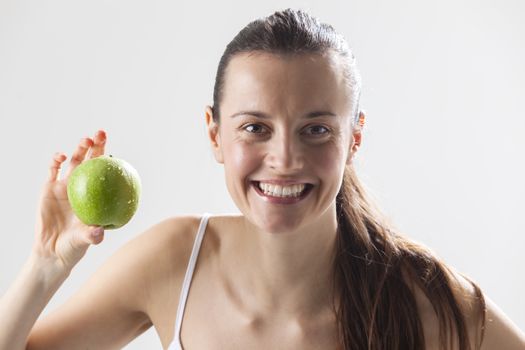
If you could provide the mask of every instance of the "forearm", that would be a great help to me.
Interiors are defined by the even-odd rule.
[[[51,298],[69,275],[69,272],[63,270],[48,259],[38,258],[31,255],[24,265],[22,269],[14,282],[0,299],[0,349],[4,349],[17,350],[26,349],[26,342],[31,330],[39,316]]]

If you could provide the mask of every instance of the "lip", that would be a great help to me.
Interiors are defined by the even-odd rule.
[[[313,185],[309,183],[308,182],[297,179],[285,180],[272,179],[268,179],[266,180],[254,180],[251,182],[257,182],[257,183],[261,182],[266,183],[284,186],[286,185],[299,184]]]
[[[306,183],[306,188],[302,194],[298,197],[275,197],[264,194],[259,187],[259,181],[251,181],[251,185],[259,196],[263,198],[267,202],[275,204],[294,204],[299,202],[305,199],[312,191],[314,185]]]

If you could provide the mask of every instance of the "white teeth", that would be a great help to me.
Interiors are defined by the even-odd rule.
[[[264,193],[264,194],[273,196],[278,197],[298,197],[302,193],[305,188],[305,184],[298,184],[290,186],[283,186],[263,183],[259,182],[259,187]]]

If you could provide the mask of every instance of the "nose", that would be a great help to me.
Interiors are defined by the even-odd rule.
[[[304,165],[304,157],[302,148],[298,141],[288,135],[282,135],[280,136],[275,136],[273,140],[268,144],[269,148],[268,155],[268,165],[275,170],[282,173],[290,173],[298,171],[302,169]]]

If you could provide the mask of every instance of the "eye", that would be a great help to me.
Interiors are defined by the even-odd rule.
[[[328,128],[322,125],[314,125],[310,127],[309,130],[319,131],[321,129],[327,130],[324,132],[313,132],[312,135],[318,135],[322,136],[327,134],[331,131]]]
[[[248,124],[241,128],[244,130],[248,132],[248,133],[255,134],[261,134],[261,132],[257,132],[257,130],[261,130],[263,127],[261,125],[257,124]],[[253,129],[251,130],[255,129],[255,131],[250,131],[249,128]]]
[[[264,129],[266,128],[265,127],[259,124],[248,124],[244,126],[243,125],[242,130],[246,131],[250,134],[254,134],[260,136],[265,134]],[[312,133],[308,133],[309,135],[318,136],[323,136],[328,134],[332,131],[330,129],[322,125],[314,125],[310,127],[306,130],[310,130],[314,131]]]

